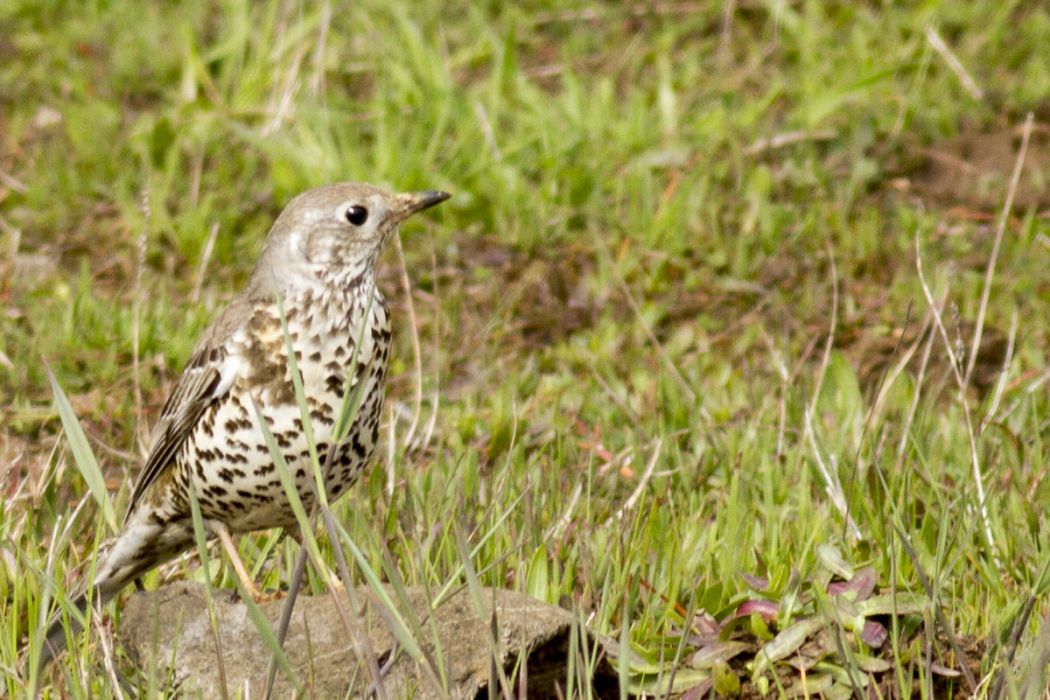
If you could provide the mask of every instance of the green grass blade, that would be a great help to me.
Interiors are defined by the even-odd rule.
[[[408,625],[387,592],[381,580],[364,555],[341,524],[337,522],[338,533],[344,544],[350,551],[370,588],[376,596],[380,603],[378,610],[387,622],[391,632],[398,640],[412,659],[418,663],[424,663],[426,659],[419,645],[412,635]]]
[[[101,512],[110,532],[115,533],[118,528],[117,517],[105,485],[105,480],[92,450],[68,399],[50,368],[46,367],[46,373],[50,382],[62,424],[75,462]]]

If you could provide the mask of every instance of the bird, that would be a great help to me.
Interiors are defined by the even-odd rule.
[[[314,501],[314,477],[307,432],[311,431],[329,501],[346,493],[369,462],[377,442],[392,334],[390,311],[375,281],[379,254],[404,220],[449,198],[445,191],[393,193],[366,183],[344,182],[311,189],[292,199],[273,223],[247,285],[217,316],[202,335],[168,397],[153,430],[150,450],[134,485],[122,527],[114,538],[100,546],[93,580],[79,587],[70,604],[84,614],[90,602],[101,606],[149,570],[194,546],[191,492],[196,496],[207,535],[219,538],[244,585],[254,595],[259,594],[238,559],[231,535],[278,527],[294,532],[297,521],[278,473],[271,447],[277,447],[295,481],[297,492],[308,512]],[[36,668],[42,671],[66,646],[66,628],[79,629],[78,616],[70,614],[67,626],[58,613],[48,624]],[[352,396],[357,408],[344,435],[336,425]],[[299,372],[302,399],[298,399],[292,367]]]

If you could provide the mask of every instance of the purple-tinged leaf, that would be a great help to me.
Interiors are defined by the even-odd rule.
[[[767,578],[744,573],[742,577],[748,585],[750,587],[754,590],[759,592],[763,592],[769,587],[769,582]]]
[[[869,597],[874,590],[877,576],[874,570],[870,567],[866,567],[858,571],[848,582],[833,582],[828,585],[827,591],[830,596],[846,595],[855,601],[862,601]]]
[[[716,636],[722,631],[722,626],[712,615],[707,612],[702,610],[694,615],[692,623],[693,631],[701,637]]]
[[[753,614],[758,614],[768,622],[775,621],[779,612],[779,605],[775,602],[762,599],[752,599],[744,602],[739,606],[732,617],[744,617]]]
[[[707,696],[712,688],[713,682],[710,678],[702,681],[697,685],[685,691],[681,696],[681,700],[701,700]]]
[[[873,620],[865,620],[863,628],[859,636],[865,644],[872,648],[880,648],[886,641],[888,637],[888,630],[880,623]]]

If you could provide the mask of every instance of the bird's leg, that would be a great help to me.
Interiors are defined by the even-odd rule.
[[[337,594],[344,593],[346,589],[339,575],[328,566],[324,561],[317,562],[317,568],[322,569],[318,573],[322,575],[322,580],[326,581],[331,592]]]
[[[258,588],[247,571],[237,552],[237,548],[227,527],[223,523],[212,522],[208,524],[211,530],[219,539],[243,587],[244,591],[257,603],[268,602],[281,599],[282,595],[280,591],[269,593],[263,591]]]

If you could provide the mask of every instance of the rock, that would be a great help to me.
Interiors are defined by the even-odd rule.
[[[357,626],[366,632],[369,644],[381,668],[394,652],[397,656],[383,677],[388,698],[486,697],[496,667],[493,663],[493,629],[498,630],[498,658],[510,684],[509,695],[520,696],[525,688],[529,697],[557,697],[556,684],[564,697],[573,614],[567,611],[538,601],[520,593],[484,588],[480,616],[468,590],[461,588],[428,617],[430,595],[423,588],[408,588],[409,610],[397,610],[406,620],[415,615],[424,630],[417,641],[445,671],[447,694],[427,662],[416,663],[398,644],[380,613],[381,603],[367,586],[357,588],[357,598],[364,608],[362,617],[354,621],[347,598],[341,594],[338,601]],[[220,667],[203,584],[180,582],[153,591],[137,593],[128,602],[121,617],[120,638],[130,657],[146,675],[152,668],[156,678],[170,678],[182,697],[221,698]],[[299,596],[284,647],[290,663],[306,691],[306,697],[328,698],[366,695],[371,679],[366,666],[357,659],[354,644],[332,596]],[[215,602],[225,675],[230,697],[261,698],[271,654],[244,605],[231,591],[216,591]],[[588,655],[599,658],[591,681],[598,697],[619,697],[616,671],[607,660],[602,645],[586,637]],[[261,610],[275,631],[284,600],[260,604]],[[273,698],[292,697],[294,686],[279,670]]]

